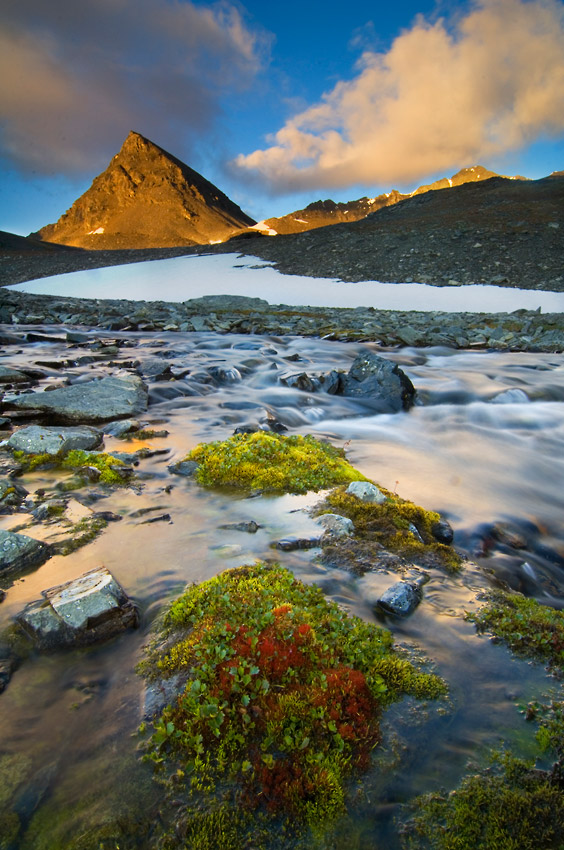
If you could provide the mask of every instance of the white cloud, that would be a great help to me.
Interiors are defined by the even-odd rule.
[[[240,90],[250,85],[267,58],[270,40],[266,33],[248,28],[238,7],[228,1],[198,6],[188,0],[79,0],[4,0],[0,25],[0,152],[25,170],[32,169],[45,173],[93,172],[94,167],[104,165],[132,128],[177,151],[180,143],[188,146],[213,124],[220,109],[219,98],[227,91]]]
[[[398,36],[387,53],[364,52],[353,80],[339,83],[320,102],[290,119],[274,136],[270,147],[237,157],[235,165],[267,183],[273,192],[283,193],[312,188],[344,187],[364,183],[405,183],[426,175],[470,164],[510,150],[516,150],[544,134],[561,134],[564,130],[564,6],[557,0],[481,0],[466,15],[450,25],[442,19],[432,25],[419,17],[411,29]]]

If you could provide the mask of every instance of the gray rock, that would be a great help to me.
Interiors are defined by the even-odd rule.
[[[421,600],[422,594],[421,588],[417,583],[401,581],[394,584],[385,591],[378,601],[378,605],[387,613],[401,617],[409,615],[417,606]]]
[[[43,454],[41,453],[56,454],[60,452],[65,454],[72,450],[82,450],[87,451],[98,447],[102,441],[102,433],[94,428],[86,426],[65,427],[61,426],[57,428],[31,425],[20,429],[11,435],[5,444],[11,449],[28,453]]]
[[[28,491],[15,481],[11,479],[0,479],[0,513],[10,513],[13,511],[7,509],[20,505],[28,495]]]
[[[18,622],[32,638],[40,649],[53,649],[68,646],[80,646],[104,640],[128,628],[138,626],[138,611],[117,581],[105,567],[99,567],[88,572],[76,579],[42,592],[44,600],[30,603],[18,617]]]
[[[369,482],[357,481],[350,483],[346,492],[364,502],[381,504],[386,501],[386,497],[377,486]]]
[[[159,357],[145,360],[138,369],[139,373],[146,377],[156,380],[168,380],[173,376],[171,370],[171,364]]]
[[[51,555],[50,547],[42,542],[21,534],[0,530],[0,573],[23,569],[44,563]]]
[[[241,310],[255,310],[269,307],[269,303],[263,299],[244,296],[230,295],[215,295],[205,296],[185,301],[184,305],[190,309],[202,310],[206,312],[209,310],[230,310],[234,309]]]
[[[0,383],[20,383],[29,382],[29,377],[20,371],[0,365]]]
[[[136,419],[126,419],[108,423],[103,426],[103,433],[110,436],[120,437],[133,431],[139,430],[141,426],[139,421]]]
[[[289,535],[282,539],[276,542],[275,547],[283,551],[289,551],[304,550],[314,548],[320,546],[323,533],[318,535],[314,535],[307,537],[301,537],[297,535]]]
[[[227,530],[235,530],[255,534],[261,526],[254,520],[249,520],[247,521],[243,520],[243,521],[224,524],[219,526],[220,529]]]
[[[280,377],[280,383],[285,386],[307,392],[316,393],[319,389],[320,385],[320,381],[318,378],[309,376],[305,371],[301,373],[283,376]]]
[[[360,398],[371,407],[380,412],[397,412],[403,409],[408,410],[414,403],[416,392],[409,378],[397,365],[370,351],[365,351],[357,356],[347,374],[342,376],[339,394],[347,396]]]
[[[225,367],[213,366],[208,369],[209,374],[215,382],[223,385],[227,385],[240,382],[242,378],[240,371],[234,367]]]
[[[187,477],[193,477],[198,469],[200,465],[194,461],[178,461],[167,466],[170,473]]]
[[[315,521],[325,529],[325,533],[335,538],[344,537],[349,536],[354,533],[354,524],[349,518],[336,514],[329,513],[317,517]]]
[[[133,416],[147,409],[147,387],[139,377],[107,377],[58,389],[48,392],[35,392],[19,396],[11,402],[11,406],[20,409],[35,409],[48,412],[56,422],[99,422]]]

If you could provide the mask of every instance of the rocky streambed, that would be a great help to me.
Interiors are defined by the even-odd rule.
[[[134,670],[159,615],[188,583],[209,579],[228,567],[275,560],[307,584],[318,584],[330,600],[374,626],[387,626],[407,659],[423,655],[448,685],[449,699],[421,710],[407,700],[387,712],[372,770],[357,788],[348,816],[331,846],[349,846],[352,834],[358,848],[399,846],[399,805],[420,793],[459,783],[469,757],[480,759],[500,738],[533,753],[533,733],[515,709],[551,689],[542,669],[513,659],[506,648],[479,636],[463,615],[480,607],[479,594],[499,585],[560,609],[564,600],[562,510],[564,365],[560,354],[507,351],[456,351],[453,347],[395,348],[288,334],[257,335],[254,323],[265,319],[261,308],[246,313],[241,334],[211,326],[224,318],[207,303],[188,316],[185,305],[172,305],[188,326],[198,314],[206,324],[199,330],[165,327],[160,304],[137,331],[104,327],[102,317],[77,330],[59,306],[58,321],[2,327],[2,431],[0,505],[3,667],[1,774],[2,838],[6,847],[155,847],[157,826],[168,810],[152,782],[151,770],[139,761],[134,734],[146,711],[143,683]],[[189,454],[198,443],[227,440],[233,433],[291,437],[310,434],[340,450],[362,475],[379,485],[352,492],[291,494],[199,484]],[[416,503],[397,525],[404,548],[391,544],[374,522],[379,502],[388,506]],[[325,498],[326,510],[351,522],[357,531],[333,537],[312,515]],[[33,639],[38,618],[54,640],[30,642],[13,626],[17,619]],[[460,555],[446,561],[436,556],[441,547]],[[94,603],[80,619],[81,598]],[[284,846],[281,834],[269,846]]]
[[[538,311],[517,310],[511,313],[462,313],[377,310],[373,308],[313,308],[270,304],[262,299],[237,296],[207,296],[178,303],[155,301],[150,302],[106,299],[69,298],[28,294],[0,289],[0,321],[5,324],[83,325],[111,331],[168,331],[172,332],[211,331],[222,334],[286,334],[328,338],[333,340],[374,342],[386,346],[415,345],[419,346],[442,345],[462,349],[467,348],[524,351],[562,351],[564,347],[564,318],[562,313],[545,314]]]

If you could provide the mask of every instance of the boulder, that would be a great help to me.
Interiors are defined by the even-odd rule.
[[[334,538],[347,537],[354,533],[354,524],[349,518],[336,514],[329,513],[321,515],[316,518],[316,522],[322,526],[325,530],[325,534],[329,535]]]
[[[12,434],[4,444],[11,449],[28,453],[39,454],[47,453],[52,455],[60,453],[66,454],[72,450],[79,450],[88,451],[99,446],[102,441],[102,433],[94,428],[86,426],[74,426],[66,427],[62,426],[57,428],[31,425],[20,429]]]
[[[398,366],[390,361],[370,351],[360,353],[355,359],[348,373],[341,376],[338,394],[343,396],[356,397],[379,412],[397,412],[403,409],[408,410],[414,403],[416,392],[410,380]]]
[[[354,481],[349,484],[346,492],[364,502],[379,504],[386,502],[386,497],[378,487],[370,482]]]
[[[98,567],[73,580],[42,592],[44,599],[29,604],[17,617],[18,622],[40,649],[47,650],[65,647],[86,645],[105,640],[131,627],[137,627],[139,622],[138,612],[136,607],[110,572],[105,567]]]
[[[148,402],[147,387],[139,377],[115,377],[112,376],[60,388],[49,392],[35,392],[21,395],[11,402],[11,406],[18,409],[27,409],[40,410],[50,414],[54,421],[63,423],[84,422],[99,422],[133,416],[146,410]]]
[[[422,594],[420,584],[413,582],[401,581],[394,584],[385,591],[378,601],[378,605],[387,613],[397,616],[403,617],[409,615],[417,606],[421,600]]]
[[[0,530],[0,574],[15,570],[19,570],[43,564],[51,555],[50,547],[46,544],[22,534]]]

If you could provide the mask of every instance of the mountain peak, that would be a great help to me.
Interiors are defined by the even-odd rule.
[[[37,235],[46,241],[92,249],[116,249],[166,247],[221,242],[241,229],[254,224],[253,220],[213,184],[183,162],[136,131],[131,131],[120,149],[103,172],[95,178],[91,186],[56,223],[42,228]]]

